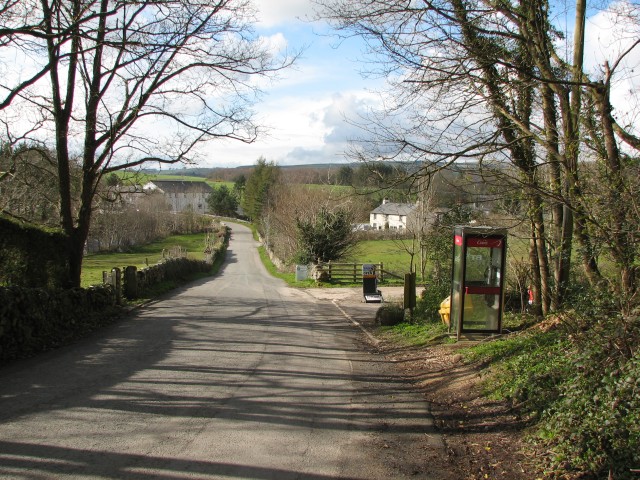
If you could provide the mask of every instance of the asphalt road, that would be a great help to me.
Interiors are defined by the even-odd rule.
[[[192,284],[142,308],[128,318],[82,342],[0,369],[0,478],[31,479],[181,479],[185,478],[326,479],[446,478],[442,472],[429,467],[429,460],[442,454],[441,438],[434,432],[425,403],[395,373],[392,365],[371,351],[362,332],[330,301],[319,299],[302,290],[292,289],[264,272],[248,228],[235,225],[226,263],[218,276]]]

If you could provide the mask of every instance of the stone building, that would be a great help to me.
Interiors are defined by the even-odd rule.
[[[207,199],[213,190],[205,181],[160,180],[153,180],[144,185],[143,189],[145,193],[161,194],[170,206],[172,212],[181,212],[190,210],[196,213],[204,214],[208,211]]]

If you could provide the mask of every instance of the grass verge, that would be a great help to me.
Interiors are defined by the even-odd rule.
[[[403,346],[411,346],[415,347],[432,345],[443,343],[452,343],[453,341],[449,336],[447,326],[439,322],[427,322],[425,323],[401,323],[397,325],[388,327],[379,327],[379,330],[386,339]]]
[[[313,279],[309,279],[302,281],[296,281],[295,274],[296,273],[280,272],[271,260],[264,246],[260,246],[258,249],[260,259],[270,275],[283,280],[289,285],[293,287],[306,287],[306,288],[319,286]]]

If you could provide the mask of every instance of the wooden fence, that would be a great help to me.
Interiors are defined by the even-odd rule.
[[[337,263],[329,262],[318,265],[327,276],[328,280],[341,282],[340,281],[355,283],[362,282],[362,269],[363,263]],[[384,271],[384,263],[377,263],[379,264],[374,264],[380,281],[383,281],[385,273],[390,273]]]

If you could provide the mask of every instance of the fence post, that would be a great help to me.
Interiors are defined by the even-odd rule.
[[[116,304],[119,305],[121,304],[122,291],[121,278],[121,270],[116,267],[111,270],[111,283],[114,287],[116,299]]]
[[[125,297],[129,299],[133,299],[137,298],[138,294],[137,275],[137,267],[133,266],[126,266],[124,272],[124,293]]]
[[[332,264],[330,260],[328,264],[329,268],[329,280],[332,280],[333,276],[332,278]]]
[[[413,315],[413,310],[416,305],[416,272],[406,273],[404,277],[404,309],[411,309],[411,315]]]
[[[357,275],[356,277],[357,271],[357,265],[354,261],[353,266],[353,283],[356,283],[357,279]]]
[[[383,262],[381,262],[380,265],[380,281],[383,282],[384,280],[384,271]]]

